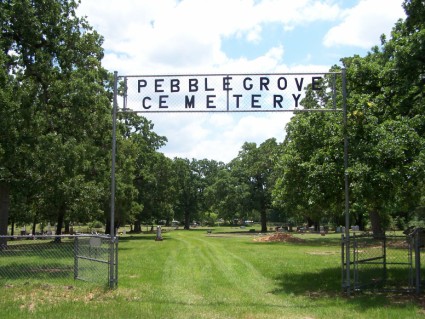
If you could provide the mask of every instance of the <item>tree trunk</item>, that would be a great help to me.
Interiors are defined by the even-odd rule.
[[[309,228],[313,226],[314,225],[314,221],[309,217],[307,217],[307,227]]]
[[[358,225],[360,230],[363,231],[364,231],[365,227],[364,222],[364,218],[363,213],[362,215],[361,213],[356,216],[355,221],[356,225]]]
[[[4,184],[0,184],[0,235],[7,235],[8,224],[9,210],[9,187]],[[5,238],[0,238],[0,247],[8,245],[7,244],[7,239]]]
[[[65,221],[65,227],[64,232],[65,234],[69,234],[70,232],[70,221]]]
[[[187,209],[184,214],[184,228],[185,230],[189,230],[190,228],[190,214]]]
[[[56,231],[56,235],[61,235],[62,233],[62,228],[64,220],[64,213],[63,209],[60,209],[58,217]],[[55,240],[55,242],[60,243],[61,241],[61,237],[56,237]]]
[[[34,216],[32,230],[32,234],[33,236],[37,233],[36,232],[37,218],[38,217]]]
[[[268,231],[267,228],[267,214],[265,209],[264,208],[261,212],[261,217],[260,215],[261,221],[261,232],[264,233]]]
[[[107,219],[105,225],[105,234],[109,234],[110,236],[110,225],[111,227],[110,221],[111,220]]]
[[[372,228],[373,236],[376,237],[383,235],[382,225],[381,221],[381,217],[377,209],[376,209],[369,211],[369,216]]]
[[[133,231],[137,233],[138,233],[142,232],[141,223],[139,220],[136,220],[134,224],[134,228]]]
[[[105,227],[105,234],[111,235],[111,228],[111,224],[110,219],[107,219]],[[117,231],[119,227],[119,222],[115,221],[114,226],[113,234],[112,235],[115,236],[116,236]]]

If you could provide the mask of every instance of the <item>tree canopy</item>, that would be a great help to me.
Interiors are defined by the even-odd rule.
[[[155,133],[153,123],[137,114],[121,113],[117,119],[116,225],[131,224],[140,232],[142,224],[179,221],[188,229],[193,222],[236,221],[253,220],[261,222],[261,230],[266,231],[271,216],[278,216],[281,223],[293,221],[317,226],[321,223],[343,224],[344,204],[344,173],[349,176],[351,220],[363,228],[370,224],[375,235],[393,226],[404,227],[425,212],[425,102],[424,97],[425,75],[425,3],[420,0],[406,0],[403,4],[407,18],[396,22],[389,38],[382,36],[380,44],[372,48],[366,56],[341,57],[342,66],[346,69],[348,117],[345,129],[340,113],[297,112],[286,126],[286,138],[281,142],[271,138],[258,145],[248,141],[242,146],[237,157],[227,164],[207,159],[168,158],[159,151],[168,139]],[[112,74],[102,67],[103,39],[85,20],[75,14],[79,1],[47,1],[11,0],[0,2],[0,186],[0,234],[6,234],[8,224],[24,225],[55,224],[58,235],[72,223],[102,222],[108,229],[110,189],[112,110]],[[328,90],[309,90],[301,103],[306,109],[331,108],[334,102],[331,78],[326,78],[323,84]],[[349,169],[345,172],[343,159],[344,133],[349,138]],[[342,93],[339,88],[336,92],[336,108],[341,109]],[[330,71],[339,72],[342,67],[334,66]]]

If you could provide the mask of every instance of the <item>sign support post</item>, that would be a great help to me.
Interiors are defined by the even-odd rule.
[[[116,70],[114,73],[113,102],[112,126],[112,150],[111,173],[111,188],[110,211],[110,239],[111,237],[109,264],[109,288],[115,288],[117,285],[117,281],[115,268],[117,267],[116,262],[115,264],[117,254],[114,253],[114,249],[118,249],[115,243],[116,239],[115,232],[115,222],[114,224],[115,216],[115,175],[116,153],[116,128],[117,114],[118,104],[117,100],[118,86],[118,74]]]
[[[343,109],[343,120],[344,142],[344,168],[345,202],[345,251],[346,259],[345,257],[346,267],[346,278],[345,287],[347,294],[350,294],[350,232],[349,227],[350,227],[349,204],[349,186],[348,163],[348,140],[347,109],[347,105],[346,100],[347,96],[346,89],[346,70],[345,67],[342,71],[342,87]]]

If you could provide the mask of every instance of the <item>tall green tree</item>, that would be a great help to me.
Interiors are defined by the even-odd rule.
[[[351,209],[352,217],[361,222],[365,218],[369,219],[374,234],[380,234],[385,230],[392,216],[411,211],[420,204],[424,172],[423,152],[425,148],[424,131],[424,53],[423,1],[404,1],[407,19],[396,23],[390,40],[381,37],[381,47],[376,46],[364,57],[355,56],[341,59],[347,71],[348,100],[349,170]],[[301,114],[294,117],[288,127],[288,135],[284,144],[283,156],[279,164],[283,175],[278,181],[274,199],[285,203],[293,209],[320,218],[328,213],[337,215],[341,211],[342,193],[342,132],[341,121],[331,114]],[[329,103],[330,89],[318,95],[308,94],[304,102],[309,107],[320,107]]]
[[[13,197],[27,199],[34,210],[34,217],[39,220],[48,220],[57,224],[56,233],[60,235],[64,222],[85,219],[87,214],[102,216],[99,208],[107,196],[105,184],[109,175],[108,155],[110,147],[111,115],[111,94],[106,90],[112,77],[101,66],[103,38],[89,26],[85,19],[77,17],[75,11],[78,5],[78,1],[64,1],[46,0],[40,1],[12,0],[0,2],[1,22],[1,57],[2,69],[0,94],[2,101],[0,108],[1,127],[0,144],[0,180],[2,184],[0,198],[5,198],[8,193]]]
[[[352,93],[350,99],[353,121],[357,125],[351,125],[352,161],[351,175],[353,182],[354,203],[368,212],[374,233],[382,232],[387,224],[390,217],[401,212],[411,212],[420,202],[425,167],[422,160],[425,147],[424,84],[425,59],[423,59],[425,34],[423,13],[425,5],[422,1],[404,1],[407,17],[405,21],[399,20],[393,29],[391,38],[387,41],[385,37],[381,37],[381,47],[375,47],[365,58],[355,57],[343,59],[348,71],[350,89]]]
[[[174,197],[172,178],[172,160],[157,151],[166,142],[166,138],[156,135],[152,130],[154,125],[145,119],[140,118],[143,129],[135,129],[132,135],[132,141],[137,146],[136,173],[134,183],[138,191],[138,198],[137,200],[141,207],[135,217],[135,231],[141,231],[141,222],[151,223],[155,220],[160,220],[164,219],[170,222],[173,217],[172,205]]]
[[[184,220],[184,229],[190,229],[190,223],[198,217],[199,198],[197,177],[192,169],[191,161],[187,159],[175,158],[174,161],[174,178],[173,183],[176,191],[175,214],[177,220]]]
[[[208,219],[211,212],[211,207],[213,204],[208,196],[208,190],[212,185],[215,181],[220,170],[224,167],[224,163],[206,159],[198,160],[193,159],[191,162],[191,168],[195,178],[197,190],[198,204],[198,213],[199,219],[203,221]]]
[[[257,147],[256,143],[244,143],[241,150],[238,155],[230,164],[232,175],[235,176],[240,184],[248,186],[249,192],[249,200],[245,208],[247,211],[251,210],[255,210],[260,213],[261,227],[261,232],[267,232],[267,212],[272,206],[271,196],[274,183],[274,178],[273,170],[275,165],[275,161],[277,157],[278,147],[276,140],[273,138],[265,141]]]
[[[282,153],[275,167],[277,176],[273,193],[274,203],[285,211],[286,215],[296,219],[304,220],[310,226],[318,226],[324,218],[332,220],[338,219],[338,215],[342,213],[344,200],[343,165],[343,136],[341,124],[342,120],[341,113],[334,114],[328,113],[301,113],[295,115],[287,127],[286,139],[282,145]]]
[[[241,183],[237,177],[233,175],[229,165],[225,165],[218,170],[218,172],[210,179],[210,183],[205,190],[205,195],[204,199],[209,211],[216,213],[218,217],[231,223],[236,219],[241,220],[247,217],[245,213],[249,201],[250,193],[250,189],[248,185]]]

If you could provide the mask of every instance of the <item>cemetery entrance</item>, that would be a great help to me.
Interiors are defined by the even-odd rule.
[[[238,74],[199,74],[177,75],[119,75],[115,72],[113,119],[112,174],[111,189],[111,234],[114,230],[115,197],[116,122],[118,113],[136,113],[148,117],[150,113],[207,113],[288,112],[298,113],[307,112],[341,112],[344,136],[340,136],[343,144],[344,187],[345,197],[344,209],[345,223],[345,235],[342,254],[344,275],[343,280],[343,287],[350,289],[351,277],[351,259],[345,257],[350,255],[348,171],[348,140],[346,134],[347,128],[346,83],[345,68],[340,72],[290,73]],[[315,101],[315,106],[305,107],[303,102],[305,98]],[[118,94],[122,97],[118,102]]]

